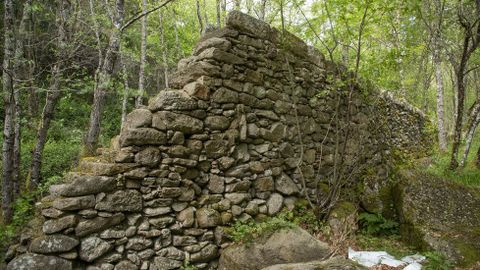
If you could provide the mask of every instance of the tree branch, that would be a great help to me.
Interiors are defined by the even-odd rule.
[[[124,24],[120,27],[120,32],[122,32],[132,24],[143,17],[147,15],[160,9],[165,6],[171,2],[175,1],[173,0],[166,0],[165,2],[145,12],[138,13],[135,15]]]

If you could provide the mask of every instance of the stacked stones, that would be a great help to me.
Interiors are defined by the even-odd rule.
[[[335,137],[331,130],[332,116],[340,102],[345,112],[347,91],[339,91],[328,79],[329,74],[337,73],[339,68],[325,60],[323,56],[289,33],[281,34],[264,23],[238,12],[231,12],[225,28],[209,33],[198,43],[191,57],[180,61],[177,72],[172,80],[172,89],[167,89],[151,100],[148,107],[137,109],[129,114],[120,135],[101,157],[83,159],[77,172],[66,177],[65,184],[52,187],[50,196],[44,199],[40,206],[44,221],[41,235],[35,235],[10,248],[8,269],[143,269],[158,270],[179,269],[186,260],[200,269],[216,269],[220,248],[227,244],[222,228],[235,220],[245,220],[276,214],[284,207],[292,207],[297,199],[305,195],[314,197],[320,176],[328,175],[334,163]],[[369,124],[376,121],[371,113],[373,105],[363,102],[361,92],[355,91],[351,109],[354,114],[353,121],[366,135],[365,147],[374,153],[384,150],[375,148],[381,141],[372,142],[377,135],[369,131]],[[413,145],[423,134],[420,127],[414,132],[401,137],[402,143]],[[386,115],[397,119],[396,123],[410,127],[401,117]],[[415,119],[423,117],[406,110],[408,116]],[[343,93],[339,103],[336,92]],[[322,90],[326,95],[316,95]]]

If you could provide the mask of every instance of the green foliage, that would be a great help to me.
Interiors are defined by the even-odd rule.
[[[49,190],[50,186],[57,183],[61,181],[62,178],[58,176],[52,177],[40,184],[37,190],[23,194],[15,201],[14,206],[14,213],[12,223],[8,225],[0,224],[0,251],[7,247],[10,243],[11,239],[31,220],[34,215],[34,205],[36,201],[41,197]]]
[[[385,236],[377,236],[362,234],[358,234],[356,237],[356,243],[361,250],[369,250],[376,251],[383,250],[396,257],[399,258],[416,253],[416,251],[413,247],[409,246],[402,241],[401,240],[401,236],[396,234]]]
[[[187,261],[188,262],[185,262],[183,266],[180,267],[180,270],[198,270],[198,268],[193,265],[189,264],[191,263]]]
[[[433,153],[430,163],[426,165],[426,172],[437,176],[444,177],[463,184],[469,186],[480,186],[480,169],[474,164],[475,162],[476,156],[471,154],[466,160],[466,164],[464,168],[459,168],[454,171],[448,169],[450,161],[451,155],[450,151],[444,152],[443,153],[437,150],[437,151]],[[471,151],[474,151],[480,147],[480,138],[476,137],[472,142]],[[460,147],[459,153],[463,153],[464,147]]]
[[[424,270],[449,270],[453,269],[453,263],[447,259],[444,255],[438,252],[427,252],[423,254],[427,257],[427,262],[424,266]]]
[[[292,228],[296,226],[299,226],[313,234],[321,231],[324,227],[322,223],[317,218],[312,209],[310,209],[305,201],[299,200],[296,204],[293,210],[284,209],[276,216],[267,218],[260,222],[256,222],[252,220],[244,222],[238,221],[226,230],[234,242],[243,242],[247,243],[259,237],[268,235],[278,230],[286,228]]]
[[[359,215],[359,222],[361,226],[363,233],[370,235],[387,235],[398,234],[398,228],[399,224],[395,221],[388,219],[384,217],[380,214],[375,214],[364,212]]]
[[[257,223],[253,221],[243,222],[238,220],[235,224],[227,230],[227,232],[234,242],[241,242],[248,243],[252,241],[257,238],[269,235],[278,230],[286,228],[291,228],[295,226],[295,224],[286,220],[285,217],[280,215],[281,216],[273,217],[269,218],[262,222]]]

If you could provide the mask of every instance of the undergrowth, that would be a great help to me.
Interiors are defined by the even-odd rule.
[[[477,150],[480,146],[480,138],[476,138],[472,143],[470,153],[466,161],[464,168],[459,168],[455,170],[449,170],[448,168],[450,163],[451,153],[451,148],[449,145],[448,151],[444,152],[437,151],[432,154],[432,162],[427,166],[426,171],[431,174],[438,176],[447,178],[466,185],[469,186],[476,186],[480,187],[480,169],[475,165],[476,155],[475,155]],[[463,154],[464,146],[461,146],[459,150],[459,158]]]
[[[227,233],[234,242],[248,243],[259,237],[267,236],[279,230],[287,228],[292,228],[296,226],[299,226],[313,234],[314,234],[322,229],[323,225],[316,217],[312,210],[308,209],[306,202],[300,200],[295,206],[293,210],[284,209],[277,215],[273,217],[269,217],[259,222],[253,220],[245,221],[238,221],[229,228],[227,229]]]

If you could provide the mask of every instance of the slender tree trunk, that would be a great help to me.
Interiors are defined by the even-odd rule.
[[[200,34],[203,34],[204,32],[204,26],[201,13],[200,6],[200,0],[196,0],[196,9],[197,17],[199,24],[199,28]]]
[[[120,51],[120,60],[122,68],[122,75],[124,86],[122,102],[122,109],[121,124],[121,128],[123,128],[123,125],[126,119],[127,112],[128,98],[129,89],[128,76],[125,60],[122,53]]]
[[[182,58],[185,56],[183,51],[181,48],[181,46],[179,36],[178,27],[177,23],[178,17],[175,9],[173,9],[173,23],[175,38],[175,42],[177,53],[177,55],[181,57]],[[163,27],[162,29],[164,29]],[[163,33],[163,30],[162,31]]]
[[[100,71],[101,65],[102,67],[103,56],[102,45],[100,35],[100,28],[97,21],[96,16],[93,0],[89,0],[89,9],[93,24],[93,29],[95,34],[97,46],[98,61],[94,76],[94,92],[95,92],[98,85],[98,75]],[[107,9],[110,10],[108,7],[107,5]]]
[[[466,143],[463,155],[460,161],[459,167],[464,167],[470,150],[471,145],[475,132],[476,129],[480,121],[480,102],[477,100],[472,109],[471,116],[469,121],[469,125],[465,140],[466,140]]]
[[[123,0],[118,0],[116,4],[116,11],[114,25],[114,30],[111,34],[108,47],[106,51],[100,72],[98,78],[98,86],[94,93],[94,98],[90,116],[89,125],[85,140],[84,155],[93,155],[97,147],[100,132],[101,120],[106,95],[111,83],[111,79],[114,69],[114,65],[117,55],[120,43],[121,35],[121,28],[123,23],[124,13],[124,4]]]
[[[436,102],[437,118],[438,134],[439,147],[442,152],[447,151],[447,140],[445,124],[444,101],[444,86],[441,68],[441,63],[439,55],[438,49],[434,49],[433,62],[435,70],[436,86],[437,84]]]
[[[259,10],[259,18],[260,20],[265,21],[266,11],[266,6],[267,0],[261,0]]]
[[[221,26],[221,0],[216,0],[216,24],[217,28],[220,28]]]
[[[147,16],[143,16],[142,19],[141,42],[141,48],[140,65],[139,76],[138,91],[138,95],[136,98],[135,106],[138,108],[143,105],[143,100],[145,84],[145,66],[146,62],[147,40]],[[144,0],[142,2],[142,8],[143,12],[147,12],[147,2],[148,1]]]
[[[21,152],[21,126],[20,126],[22,110],[21,111],[20,94],[20,89],[25,88],[29,83],[32,78],[28,77],[26,60],[25,55],[25,42],[28,38],[27,27],[26,25],[30,15],[31,4],[31,0],[27,0],[24,4],[22,17],[20,21],[16,43],[14,66],[14,73],[16,77],[14,82],[14,86],[15,120],[14,133],[13,166],[12,183],[13,201],[17,197],[20,192],[21,178],[20,172]]]
[[[163,65],[164,76],[165,88],[169,88],[168,72],[168,68],[167,47],[165,43],[165,39],[164,28],[165,30],[163,16],[163,11],[159,11],[159,19],[160,25],[159,29],[160,33],[160,39],[162,51]],[[197,4],[198,4],[198,0],[197,0]]]
[[[61,95],[60,87],[62,74],[62,60],[66,54],[66,4],[64,0],[62,0],[60,4],[57,19],[58,34],[57,43],[57,62],[54,66],[52,72],[52,79],[46,98],[45,105],[43,109],[42,116],[37,132],[36,143],[32,153],[32,159],[30,179],[30,185],[29,189],[33,190],[37,188],[41,181],[41,167],[44,147],[47,140],[48,131],[53,118],[55,109],[59,99],[60,99]]]
[[[206,0],[203,0],[203,13],[204,13],[203,15],[205,24],[205,28],[207,28],[209,24],[207,10]]]
[[[4,0],[4,23],[3,27],[4,31],[4,44],[3,67],[3,75],[2,82],[3,86],[4,116],[3,142],[2,151],[3,166],[2,193],[3,224],[7,224],[11,223],[13,214],[12,207],[13,198],[12,193],[13,163],[14,137],[15,137],[14,130],[15,109],[13,84],[14,72],[13,65],[15,50],[14,21],[14,15],[13,4],[11,0]]]

